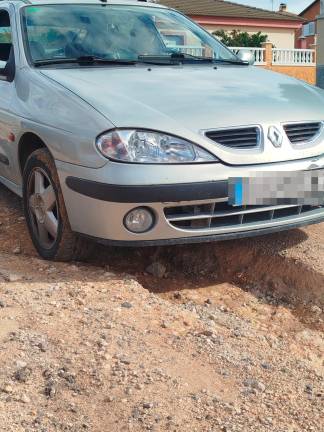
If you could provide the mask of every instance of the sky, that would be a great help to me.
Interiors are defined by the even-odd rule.
[[[282,3],[287,3],[288,9],[288,11],[295,13],[299,13],[303,10],[314,1],[312,0],[273,0],[274,7],[274,11],[279,9],[279,4]],[[230,0],[237,3],[239,3],[246,4],[251,6],[263,8],[272,10],[272,0]]]

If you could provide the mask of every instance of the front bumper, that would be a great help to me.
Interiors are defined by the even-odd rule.
[[[234,209],[227,204],[228,193],[227,178],[237,176],[246,176],[255,171],[297,171],[324,167],[324,157],[284,163],[239,167],[226,166],[221,164],[213,164],[182,166],[150,166],[110,163],[99,169],[91,169],[56,161],[64,198],[72,230],[90,237],[103,240],[111,244],[134,245],[147,245],[210,241],[258,235],[320,222],[324,220],[324,209],[320,207],[299,206],[287,206],[258,208]],[[141,234],[130,233],[123,225],[124,217],[129,211],[138,206],[147,206],[155,213],[156,223],[151,231]]]

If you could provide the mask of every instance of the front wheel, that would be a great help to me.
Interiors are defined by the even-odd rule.
[[[23,196],[24,212],[31,238],[37,251],[42,258],[49,260],[69,261],[75,259],[84,259],[90,250],[85,244],[85,240],[81,238],[71,231],[56,169],[53,159],[47,149],[42,148],[33,152],[28,159],[25,166],[23,176]]]

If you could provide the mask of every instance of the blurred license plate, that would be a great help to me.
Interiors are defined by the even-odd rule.
[[[234,206],[255,205],[302,205],[319,206],[324,205],[324,170],[313,170],[309,171],[287,172],[271,172],[255,173],[248,177],[233,177],[229,179],[229,204]]]

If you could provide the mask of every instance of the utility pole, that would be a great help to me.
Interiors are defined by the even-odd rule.
[[[274,11],[274,0],[271,0],[272,11]]]

